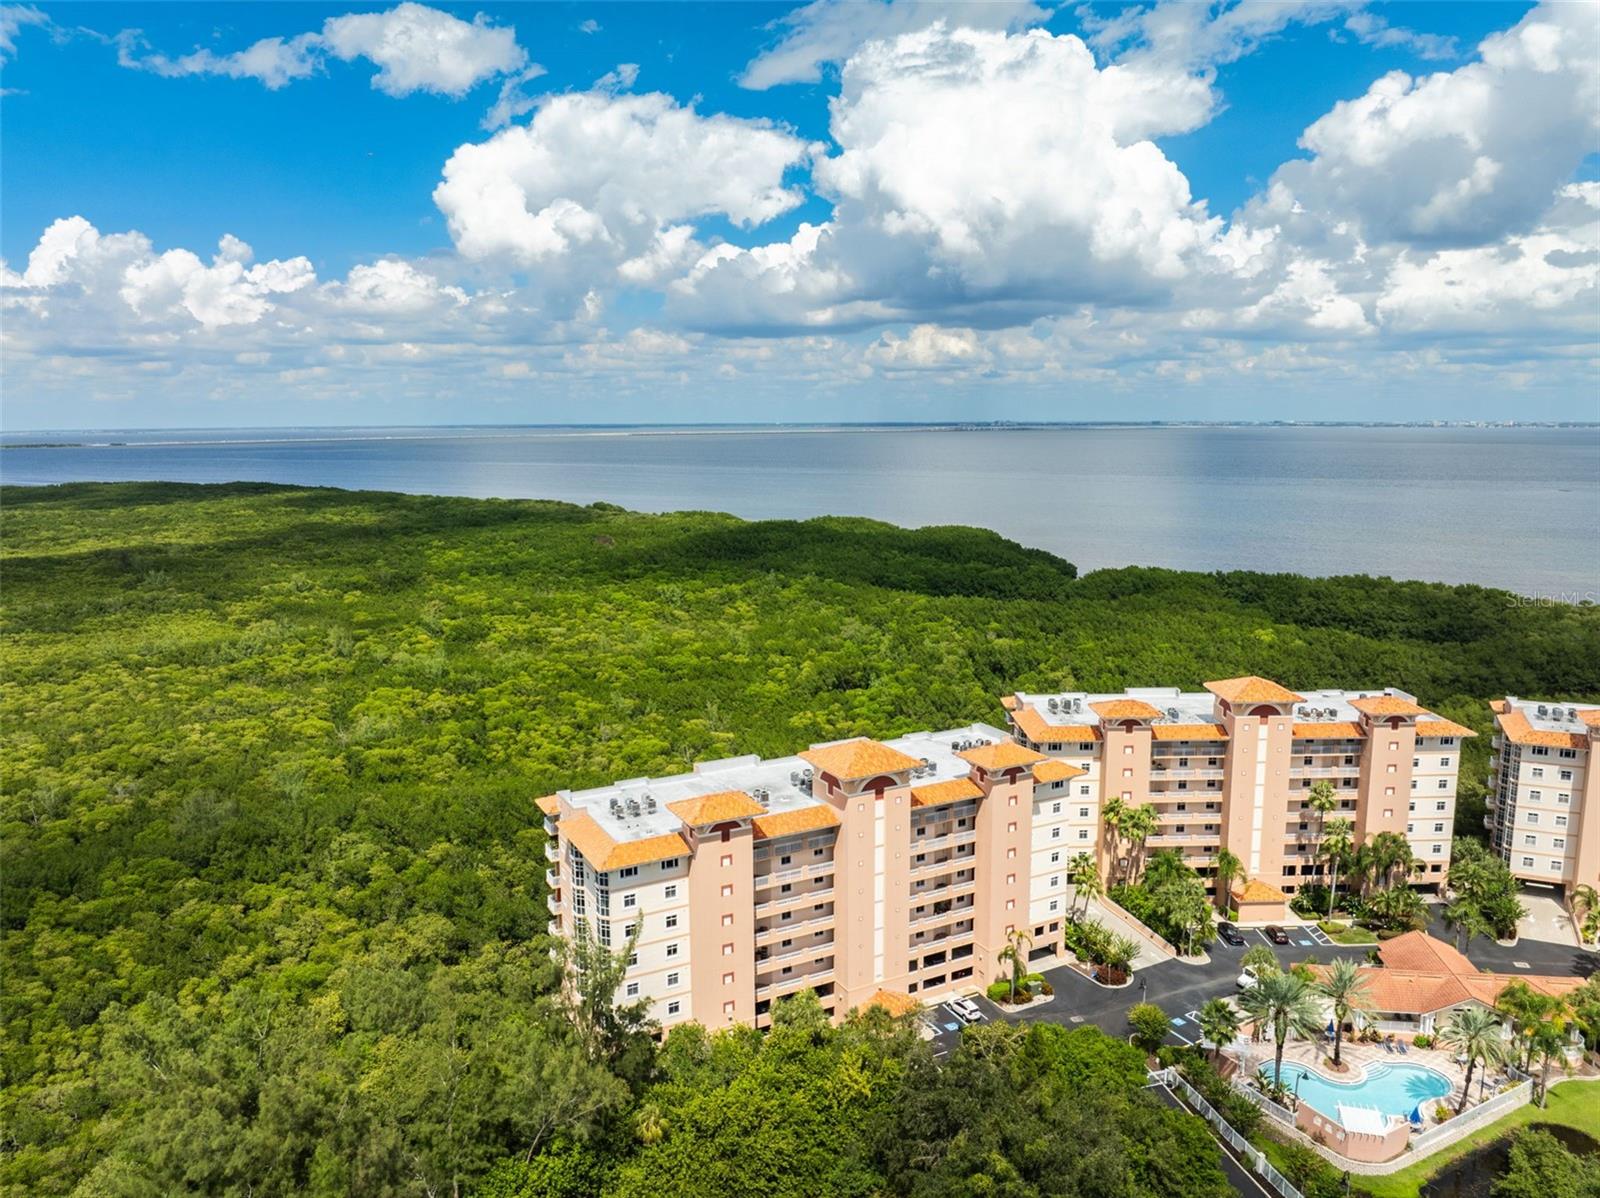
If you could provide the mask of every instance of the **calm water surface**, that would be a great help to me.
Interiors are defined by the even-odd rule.
[[[1600,429],[1352,428],[1060,428],[1008,430],[724,430],[378,429],[4,434],[4,442],[74,441],[72,448],[7,448],[0,456],[0,479],[12,485],[91,480],[260,481],[485,497],[539,497],[586,503],[602,499],[637,510],[714,509],[752,518],[860,514],[908,526],[957,523],[982,526],[1074,561],[1083,569],[1136,564],[1203,570],[1236,568],[1316,574],[1355,573],[1492,585],[1544,600],[1600,599]]]

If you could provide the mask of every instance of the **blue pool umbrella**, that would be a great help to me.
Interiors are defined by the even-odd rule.
[[[1413,1109],[1409,1117],[1410,1122],[1419,1124],[1423,1122],[1420,1110],[1420,1102]]]
[[[1334,1023],[1330,1020],[1327,1025],[1325,1034],[1331,1037],[1335,1034],[1335,1028]]]

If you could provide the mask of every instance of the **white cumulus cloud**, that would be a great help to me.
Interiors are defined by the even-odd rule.
[[[326,19],[320,31],[262,39],[242,50],[220,54],[205,47],[179,57],[151,51],[139,31],[125,31],[116,38],[121,65],[169,77],[208,75],[256,79],[272,90],[316,73],[329,57],[347,62],[361,58],[378,66],[371,86],[399,98],[422,91],[458,98],[486,79],[522,74],[529,66],[527,54],[517,42],[514,28],[494,25],[481,14],[469,23],[443,11],[407,0],[391,9],[374,13],[353,13]]]

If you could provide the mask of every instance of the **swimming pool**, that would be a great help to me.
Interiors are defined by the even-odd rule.
[[[1286,1062],[1282,1069],[1282,1080],[1285,1087],[1326,1117],[1338,1118],[1338,1104],[1375,1108],[1386,1114],[1407,1117],[1415,1107],[1444,1098],[1454,1090],[1449,1079],[1434,1069],[1411,1063],[1382,1063],[1369,1065],[1363,1080],[1351,1083],[1333,1081],[1305,1066]],[[1269,1062],[1260,1069],[1261,1076],[1270,1081],[1274,1066]]]

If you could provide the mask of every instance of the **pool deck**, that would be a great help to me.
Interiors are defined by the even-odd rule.
[[[1434,1126],[1433,1108],[1444,1102],[1453,1112],[1464,1080],[1464,1069],[1446,1052],[1408,1046],[1406,1054],[1386,1051],[1382,1044],[1352,1043],[1347,1040],[1342,1046],[1341,1057],[1348,1070],[1340,1075],[1323,1065],[1324,1058],[1331,1055],[1331,1043],[1322,1041],[1292,1040],[1286,1046],[1283,1060],[1285,1065],[1294,1064],[1309,1068],[1331,1082],[1358,1085],[1366,1078],[1369,1067],[1380,1065],[1410,1064],[1429,1068],[1443,1075],[1452,1085],[1452,1094],[1423,1104],[1424,1126]],[[1274,1045],[1269,1039],[1257,1043],[1246,1042],[1251,1060],[1245,1069],[1251,1074],[1264,1065],[1270,1070],[1273,1060]],[[1505,1080],[1503,1069],[1491,1068],[1488,1094],[1496,1092],[1498,1082]],[[1481,1070],[1475,1070],[1473,1080],[1475,1091]],[[1336,1118],[1338,1111],[1323,1111],[1323,1115]],[[1477,1099],[1468,1102],[1469,1109]]]

